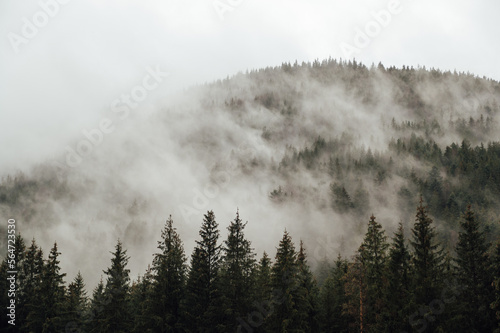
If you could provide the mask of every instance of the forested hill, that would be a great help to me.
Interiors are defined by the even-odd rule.
[[[28,172],[3,176],[0,186],[0,211],[3,216],[12,216],[23,223],[18,229],[28,240],[33,236],[47,249],[56,239],[69,259],[63,263],[70,274],[106,268],[107,259],[88,260],[107,250],[120,238],[130,250],[132,271],[141,273],[154,250],[153,242],[166,216],[173,214],[187,247],[193,245],[203,213],[213,208],[223,220],[230,220],[238,206],[249,221],[247,232],[257,251],[271,251],[285,228],[313,249],[326,234],[336,253],[351,256],[362,239],[367,221],[372,212],[391,235],[400,221],[407,229],[413,226],[416,205],[421,194],[437,227],[439,240],[453,252],[459,228],[459,217],[470,203],[489,240],[497,239],[500,213],[500,82],[466,73],[447,72],[419,67],[385,67],[381,64],[368,67],[355,61],[330,60],[289,64],[242,73],[220,81],[191,88],[173,100],[167,100],[158,112],[143,115],[138,107],[126,121],[117,122],[115,131],[109,134],[74,166],[67,166],[68,150],[35,166]],[[71,248],[89,250],[88,258],[71,254]],[[67,146],[73,150],[85,137],[78,134]],[[96,245],[88,249],[89,241]],[[323,259],[314,257],[309,262]]]

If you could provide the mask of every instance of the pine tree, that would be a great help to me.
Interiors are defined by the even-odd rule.
[[[413,236],[411,243],[413,250],[413,254],[412,261],[414,269],[413,280],[413,303],[422,311],[427,311],[424,316],[430,330],[438,326],[435,316],[430,312],[429,305],[433,300],[439,300],[441,296],[442,286],[443,286],[444,260],[443,251],[439,247],[435,240],[435,231],[432,225],[433,220],[427,215],[426,207],[423,206],[423,201],[421,197],[419,206],[417,208],[416,221],[412,230]]]
[[[21,263],[21,269],[18,275],[19,286],[18,295],[18,322],[22,329],[26,331],[41,332],[43,328],[44,319],[43,314],[40,310],[40,298],[38,293],[41,288],[42,278],[44,267],[43,252],[36,243],[35,239],[33,239],[30,246],[27,250]]]
[[[298,313],[297,318],[299,322],[298,327],[296,327],[306,332],[316,332],[319,330],[318,321],[318,297],[319,291],[315,280],[308,266],[305,249],[302,241],[300,241],[300,245],[299,252],[297,256],[298,272],[298,276],[297,301],[296,301]]]
[[[411,300],[411,293],[410,286],[411,282],[410,269],[410,263],[411,257],[405,242],[404,229],[402,223],[400,223],[397,231],[394,235],[389,253],[388,266],[388,288],[386,292],[386,296],[388,308],[384,317],[387,331],[393,332],[406,331],[410,331],[409,320]]]
[[[366,298],[364,319],[366,332],[380,331],[383,324],[382,315],[387,305],[384,301],[384,291],[386,290],[387,280],[385,272],[388,244],[386,240],[385,232],[380,224],[376,220],[375,216],[372,215],[368,224],[368,229],[363,242],[358,252],[366,286]]]
[[[37,293],[40,297],[39,307],[35,311],[39,312],[44,319],[42,332],[55,332],[62,331],[65,325],[64,318],[66,291],[64,285],[64,281],[65,273],[60,273],[60,269],[58,257],[62,253],[58,252],[57,243],[55,243],[49,254],[49,257],[42,273],[42,282]],[[28,315],[28,320],[30,319]]]
[[[271,267],[272,265],[271,260],[266,252],[264,250],[262,258],[259,261],[257,268],[256,279],[256,287],[257,285],[256,294],[256,299],[261,300],[269,300],[271,296]]]
[[[268,324],[269,318],[274,310],[272,300],[271,271],[272,264],[271,261],[265,250],[257,265],[255,273],[255,289],[253,292],[253,297],[251,305],[251,310],[243,316],[237,318],[238,323],[243,327],[239,330],[243,331],[249,327],[256,333],[264,332],[268,332]],[[254,318],[252,317],[252,313],[256,313],[253,311],[257,311],[258,315]]]
[[[160,312],[155,309],[154,302],[157,298],[162,298],[162,294],[156,294],[154,290],[154,278],[150,267],[149,265],[143,277],[139,277],[138,280],[133,282],[130,288],[130,299],[129,304],[133,317],[133,325],[131,332],[137,333],[150,332],[159,332],[159,328],[161,327],[161,322],[159,318],[154,316],[155,311]]]
[[[158,325],[155,330],[157,332],[176,332],[180,330],[182,326],[181,319],[181,302],[184,296],[186,273],[186,259],[182,242],[176,230],[173,226],[173,221],[170,215],[166,223],[164,228],[161,233],[161,241],[158,241],[158,249],[161,251],[155,255],[153,263],[154,279],[153,289],[155,297],[152,303],[153,305],[152,312]]]
[[[341,333],[348,332],[349,328],[348,316],[344,313],[343,306],[346,301],[345,288],[345,284],[346,282],[344,277],[347,273],[348,269],[348,262],[339,255],[334,264],[334,266],[321,288],[319,298],[319,316],[320,328],[322,332],[333,333]]]
[[[283,237],[279,244],[274,264],[272,268],[271,282],[273,289],[273,294],[274,310],[269,321],[269,327],[271,332],[300,332],[298,319],[297,298],[298,300],[297,291],[299,285],[297,277],[298,272],[297,255],[295,248],[289,233],[285,230]]]
[[[85,316],[87,309],[88,298],[86,294],[85,286],[83,278],[79,271],[74,280],[69,284],[66,304],[67,318],[66,316],[67,323],[65,326],[66,331],[70,331],[72,332],[84,329],[85,321]]]
[[[459,240],[456,248],[457,256],[457,278],[463,289],[460,295],[461,301],[461,310],[463,317],[467,319],[462,321],[460,326],[465,329],[472,331],[474,329],[484,332],[489,331],[495,318],[489,306],[492,301],[491,296],[493,292],[491,285],[492,279],[490,269],[491,264],[487,252],[489,247],[486,243],[484,233],[479,230],[479,224],[469,204],[462,219],[461,226],[462,230],[459,234]]]
[[[102,333],[106,332],[105,328],[104,315],[103,313],[105,305],[110,304],[111,298],[106,299],[104,292],[105,287],[103,282],[102,276],[97,286],[94,288],[89,308],[90,308],[88,320],[87,325],[89,332],[94,333]]]
[[[251,243],[244,237],[244,229],[247,223],[243,223],[239,216],[239,211],[237,211],[235,219],[230,224],[228,228],[228,238],[224,241],[223,254],[223,261],[220,280],[225,318],[225,325],[224,330],[229,331],[236,331],[238,324],[237,318],[246,316],[251,310],[251,304],[254,300],[255,274],[255,255],[251,247]]]
[[[220,292],[217,288],[218,286],[221,246],[217,244],[219,236],[218,226],[213,212],[209,211],[204,215],[204,219],[200,231],[201,240],[196,241],[196,246],[192,254],[190,267],[187,284],[187,319],[192,331],[205,332],[215,332],[217,324],[223,316],[217,309],[220,301]]]
[[[102,311],[102,326],[106,332],[124,333],[129,331],[131,326],[131,314],[129,313],[128,302],[130,277],[129,276],[130,270],[126,268],[129,258],[126,254],[127,251],[122,248],[122,244],[119,239],[115,247],[115,252],[111,252],[113,256],[111,260],[111,267],[103,272],[107,275],[106,284],[104,290],[104,299]]]

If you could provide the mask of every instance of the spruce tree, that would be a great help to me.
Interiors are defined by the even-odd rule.
[[[389,245],[386,240],[385,232],[380,224],[376,220],[375,216],[372,215],[368,224],[368,229],[363,242],[358,252],[366,286],[366,302],[364,305],[365,310],[364,319],[367,332],[374,331],[380,331],[383,324],[382,314],[387,306],[384,299],[384,294],[387,283],[386,270],[387,249]]]
[[[491,264],[487,251],[489,247],[486,243],[484,234],[480,229],[479,224],[469,204],[462,218],[461,226],[462,230],[459,234],[459,240],[456,248],[457,256],[457,275],[458,281],[463,289],[460,295],[461,303],[461,312],[464,319],[460,326],[465,329],[471,330],[475,329],[482,332],[489,331],[494,320],[494,315],[489,306],[492,301],[492,292],[491,283],[492,279],[490,270]]]
[[[344,277],[347,273],[348,269],[348,262],[344,259],[339,255],[334,264],[334,266],[321,288],[319,296],[319,318],[320,328],[322,332],[331,333],[344,333],[349,331],[348,317],[344,311],[343,306],[346,301],[345,288],[345,284],[346,282]]]
[[[298,328],[306,332],[316,332],[319,330],[318,321],[318,297],[319,291],[317,287],[316,281],[311,272],[307,263],[307,258],[304,246],[302,240],[300,242],[299,252],[297,256],[298,272],[297,279],[298,277],[297,299],[296,303],[298,312]]]
[[[105,287],[103,282],[102,276],[97,286],[94,288],[89,308],[89,316],[87,319],[87,327],[89,332],[94,333],[101,333],[106,332],[105,328],[104,315],[103,313],[105,305],[110,304],[111,298],[106,299],[104,291]]]
[[[413,302],[423,314],[428,329],[432,330],[440,324],[434,315],[429,307],[432,301],[440,299],[443,285],[444,263],[444,256],[440,248],[435,239],[436,235],[435,231],[432,225],[433,220],[427,215],[427,210],[423,203],[422,197],[417,208],[416,221],[412,230],[413,236],[411,243],[413,250],[412,262],[414,270],[412,287],[413,289]]]
[[[38,294],[41,289],[42,277],[44,267],[43,252],[36,243],[34,238],[27,250],[21,263],[21,268],[18,274],[19,287],[18,294],[18,318],[21,329],[26,331],[41,332],[43,328],[44,318],[42,310],[40,307],[40,298]]]
[[[153,284],[154,298],[152,302],[153,307],[151,310],[157,324],[155,332],[175,332],[181,330],[182,326],[181,317],[181,302],[184,297],[186,274],[186,259],[182,242],[176,230],[173,226],[173,221],[171,215],[166,223],[164,228],[161,233],[161,239],[158,243],[158,248],[160,252],[154,255],[153,268],[154,273],[153,278],[154,282]]]
[[[130,331],[136,333],[151,332],[160,332],[159,329],[162,323],[160,319],[154,315],[155,310],[154,301],[157,299],[162,297],[162,294],[156,294],[154,290],[154,278],[150,267],[149,265],[143,277],[139,277],[136,282],[135,280],[130,287],[130,299],[129,304],[133,317],[133,325]]]
[[[254,300],[255,274],[255,254],[252,249],[250,241],[245,238],[244,229],[247,223],[243,223],[239,216],[239,211],[237,211],[235,219],[231,221],[228,229],[228,238],[224,241],[220,284],[220,288],[222,292],[223,306],[225,321],[224,330],[229,331],[236,331],[238,324],[237,318],[245,316],[251,312],[251,304]]]
[[[389,252],[388,265],[388,288],[386,292],[386,297],[388,306],[384,320],[386,324],[386,329],[391,332],[402,331],[410,331],[409,320],[411,300],[411,270],[410,263],[411,257],[407,246],[405,243],[404,229],[402,223],[399,223],[398,231],[394,234]]]
[[[218,281],[219,275],[221,244],[218,244],[219,233],[218,226],[213,212],[209,211],[204,215],[204,219],[200,231],[201,240],[196,241],[196,245],[191,258],[191,263],[187,283],[187,320],[192,331],[205,332],[216,332],[217,325],[222,319],[223,315],[220,310],[220,294]]]
[[[115,252],[111,252],[113,256],[111,260],[111,267],[104,271],[107,277],[104,292],[104,299],[102,311],[102,322],[104,330],[108,332],[124,333],[129,331],[131,327],[131,316],[128,305],[129,287],[130,278],[129,276],[130,270],[126,268],[129,258],[126,254],[127,251],[123,249],[121,241],[119,239],[115,247]]]
[[[270,299],[271,295],[271,268],[272,264],[271,260],[266,252],[264,250],[262,258],[259,261],[257,268],[256,279],[256,299],[265,301]]]
[[[86,293],[84,281],[82,276],[79,271],[74,280],[69,284],[68,289],[66,305],[66,313],[67,311],[66,319],[65,330],[71,332],[85,329],[84,328],[85,322],[85,315],[87,311],[88,299]]]
[[[54,332],[63,331],[65,324],[64,319],[66,291],[64,285],[64,281],[65,273],[61,273],[58,258],[61,253],[58,252],[57,243],[55,243],[49,254],[49,257],[42,273],[42,281],[38,294],[40,297],[39,308],[35,311],[40,313],[43,318],[43,328],[42,332]]]
[[[272,268],[271,283],[273,290],[273,294],[274,310],[269,321],[269,327],[271,332],[295,332],[300,331],[299,326],[297,302],[298,298],[297,291],[299,284],[297,273],[298,275],[297,254],[293,243],[290,234],[285,230],[283,237],[279,244],[274,264]]]

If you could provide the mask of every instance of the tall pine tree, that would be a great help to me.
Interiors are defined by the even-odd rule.
[[[243,223],[239,216],[239,211],[237,211],[235,219],[230,224],[228,228],[228,238],[224,241],[223,252],[223,261],[220,278],[225,322],[224,330],[229,331],[236,331],[238,324],[237,318],[247,315],[251,310],[251,304],[254,300],[255,292],[255,254],[252,249],[250,241],[245,238],[244,229],[247,223]]]
[[[153,307],[151,310],[158,324],[155,330],[157,332],[176,332],[182,329],[181,314],[181,303],[184,297],[186,274],[186,259],[182,242],[176,230],[173,226],[173,221],[171,215],[166,223],[164,228],[161,233],[161,241],[158,241],[158,249],[161,251],[155,255],[153,263],[154,279],[153,289],[155,296],[152,303]]]
[[[427,210],[423,203],[423,199],[420,197],[420,202],[417,208],[416,221],[412,230],[413,236],[411,243],[413,250],[413,254],[412,261],[414,270],[412,287],[413,289],[413,302],[419,309],[424,318],[427,329],[432,330],[439,326],[439,322],[434,315],[429,307],[432,301],[440,299],[443,285],[444,263],[444,258],[443,251],[437,243],[435,230],[432,225],[433,221],[427,214]]]
[[[484,332],[489,331],[494,321],[494,313],[490,310],[490,305],[493,300],[491,296],[494,293],[491,286],[492,278],[490,269],[491,265],[490,259],[487,252],[489,247],[486,242],[484,233],[480,229],[479,223],[469,205],[462,218],[461,226],[462,230],[459,234],[459,240],[456,247],[457,257],[457,279],[463,289],[460,295],[461,302],[460,308],[463,319],[459,325],[464,329],[472,331],[474,329]]]
[[[218,226],[213,211],[209,211],[204,215],[204,219],[200,231],[201,240],[196,241],[196,245],[191,258],[191,263],[187,283],[187,319],[191,330],[198,332],[217,332],[217,326],[223,319],[223,315],[220,310],[220,292],[218,289],[219,270],[221,257],[221,245],[218,244],[219,234]]]
[[[41,307],[39,310],[44,319],[43,326],[43,332],[54,332],[63,331],[65,324],[64,318],[65,306],[65,292],[64,281],[65,273],[61,273],[58,258],[61,253],[58,252],[57,243],[55,243],[49,254],[49,257],[43,271],[42,278],[42,282],[40,286],[39,295],[41,299],[40,305]]]
[[[85,321],[85,315],[87,311],[88,299],[86,293],[84,281],[82,276],[79,271],[74,280],[69,284],[68,289],[66,305],[66,311],[67,313],[66,318],[67,322],[65,326],[66,331],[76,331],[84,329]]]
[[[411,269],[410,265],[411,257],[407,246],[405,242],[404,229],[402,223],[400,223],[397,231],[394,235],[389,253],[388,264],[388,288],[386,291],[386,298],[388,306],[384,319],[387,331],[393,332],[402,331],[410,331],[409,320],[411,305]]]
[[[297,299],[296,303],[298,312],[299,328],[306,332],[316,332],[319,330],[318,321],[318,297],[319,291],[317,287],[316,281],[311,272],[307,263],[307,258],[304,245],[301,239],[298,255],[297,256],[298,272],[297,279],[298,277]]]
[[[129,258],[126,254],[127,251],[123,249],[121,241],[119,239],[115,247],[115,252],[112,252],[111,267],[104,271],[107,277],[104,292],[104,299],[102,311],[102,321],[103,327],[106,332],[111,332],[122,333],[129,332],[131,327],[131,316],[128,305],[129,287],[130,278],[129,276],[130,270],[126,268]]]
[[[299,315],[297,303],[298,298],[297,291],[299,284],[297,275],[298,273],[297,254],[291,237],[286,229],[280,242],[277,251],[274,264],[272,268],[271,282],[273,289],[273,294],[274,310],[269,321],[269,327],[271,332],[296,332],[300,331],[299,327],[300,323],[298,315]]]

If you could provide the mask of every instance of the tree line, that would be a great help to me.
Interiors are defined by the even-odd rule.
[[[196,245],[188,262],[181,239],[170,216],[161,232],[157,253],[144,275],[131,282],[127,251],[119,240],[114,248],[110,265],[91,295],[87,295],[84,279],[80,273],[67,285],[59,264],[60,253],[56,243],[46,258],[34,238],[28,246],[20,235],[16,240],[17,299],[16,327],[7,324],[7,270],[7,258],[3,260],[0,270],[1,307],[3,312],[2,331],[7,332],[487,332],[500,331],[500,244],[493,246],[486,241],[483,229],[470,205],[459,219],[461,230],[453,253],[444,252],[424,202],[420,199],[413,227],[408,237],[401,223],[390,240],[373,214],[369,219],[363,241],[352,258],[329,258],[334,265],[325,264],[314,275],[307,263],[307,251],[301,240],[297,247],[285,229],[273,261],[265,251],[258,261],[249,240],[245,236],[245,225],[238,212],[227,228],[227,238],[222,241],[214,213],[209,210],[204,216]]]

